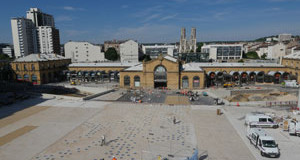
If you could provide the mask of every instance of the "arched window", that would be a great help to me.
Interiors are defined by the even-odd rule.
[[[35,65],[33,64],[31,64],[31,68],[33,72],[35,69]]]
[[[32,80],[33,84],[36,84],[37,82],[37,77],[34,73],[31,77],[31,82]]]
[[[184,76],[182,79],[182,88],[185,89],[189,87],[189,80],[187,76]]]
[[[154,81],[161,81],[159,82],[163,81],[166,81],[167,79],[167,73],[165,67],[161,66],[159,66],[155,68],[154,73]]]
[[[194,76],[196,77],[193,77],[193,88],[199,88],[200,86],[200,78],[198,76]]]
[[[16,75],[18,81],[24,80],[23,79],[21,75]]]
[[[27,66],[28,65],[24,64],[24,71],[27,71]]]
[[[130,77],[126,75],[125,77],[124,75],[124,86],[130,86]]]
[[[24,77],[24,81],[29,81],[29,75],[25,74]]]
[[[135,76],[134,79],[134,86],[136,87],[140,87],[140,77],[139,76]]]

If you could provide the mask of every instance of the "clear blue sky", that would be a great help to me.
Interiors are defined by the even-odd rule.
[[[31,7],[39,7],[42,11],[54,16],[56,23],[56,27],[60,30],[61,42],[63,43],[70,40],[84,40],[96,43],[103,43],[104,40],[117,39],[134,39],[140,42],[175,42],[180,40],[180,27],[186,27],[189,36],[191,27],[197,27],[197,37],[198,41],[227,40],[247,40],[259,38],[259,37],[284,33],[300,34],[300,0],[6,0],[1,2],[0,9],[0,42],[12,42],[10,18],[17,17],[26,16],[26,11]]]

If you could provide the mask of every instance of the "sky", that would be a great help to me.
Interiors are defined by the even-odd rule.
[[[1,2],[0,9],[0,43],[12,43],[11,27],[10,20],[13,17],[25,17],[27,10],[32,7],[40,8],[44,12],[54,16],[56,28],[60,29],[60,34],[61,44],[70,41],[87,41],[95,43],[102,43],[106,40],[118,39],[122,40],[127,39],[132,39],[142,43],[169,43],[178,42],[180,38],[180,28],[185,27],[189,38],[191,27],[197,28],[197,41],[227,41],[250,40],[256,39],[265,36],[276,35],[282,33],[290,33],[296,35],[300,35],[300,0],[6,0]]]

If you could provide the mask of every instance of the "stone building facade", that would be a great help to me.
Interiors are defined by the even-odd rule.
[[[65,77],[63,71],[67,70],[67,66],[71,63],[71,60],[55,54],[30,54],[30,55],[20,58],[16,59],[15,61],[11,62],[11,67],[13,72],[13,76],[16,81],[20,81],[29,82],[35,84],[44,84],[52,82],[57,82],[63,80]]]
[[[281,63],[283,65],[286,67],[289,73],[295,75],[297,78],[298,83],[300,80],[300,51],[295,53],[294,53],[283,57]]]
[[[204,72],[200,69],[185,65],[181,65],[183,63],[174,58],[169,56],[164,57],[160,55],[158,58],[147,62],[143,62],[143,64],[139,64],[135,66],[126,69],[120,72],[120,87],[129,88],[141,88],[139,87],[148,88],[161,88],[163,87],[173,89],[198,89],[204,87]]]

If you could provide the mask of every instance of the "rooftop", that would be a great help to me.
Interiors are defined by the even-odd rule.
[[[185,64],[182,66],[184,71],[190,72],[189,71],[191,72],[192,71],[203,71],[199,64],[201,63],[188,63],[186,64]]]
[[[198,65],[196,66],[203,67],[284,67],[283,65],[275,63],[187,63],[189,64],[193,64],[194,66]]]
[[[134,66],[139,64],[141,63],[129,63],[113,62],[109,63],[105,62],[106,63],[73,63],[68,66],[71,67],[129,67]]]
[[[143,64],[138,64],[129,68],[125,69],[125,71],[143,71]]]
[[[299,51],[297,52],[296,52],[292,54],[285,56],[284,57],[284,58],[293,59],[300,59],[300,51]]]
[[[165,56],[164,57],[164,58],[173,62],[177,62],[177,59],[168,55],[167,55]]]
[[[43,61],[56,60],[69,59],[67,58],[66,58],[60,55],[56,54],[29,54],[31,55],[27,55],[27,56],[16,59],[14,62],[30,62]]]

